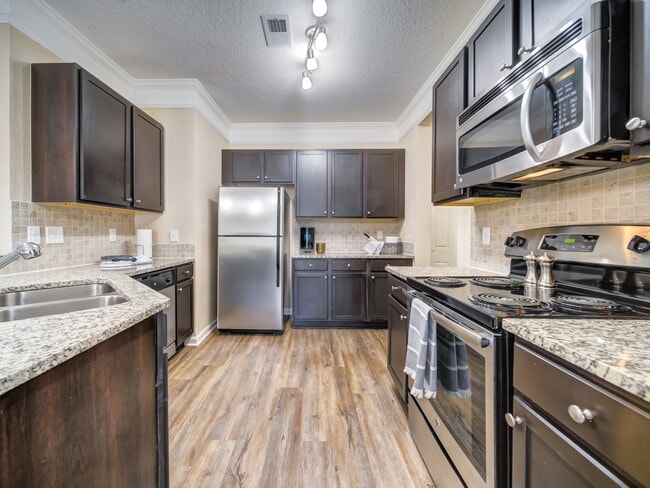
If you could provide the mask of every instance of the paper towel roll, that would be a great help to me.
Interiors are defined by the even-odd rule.
[[[152,258],[152,229],[137,229],[137,237],[136,254],[140,256],[143,255],[149,258]]]

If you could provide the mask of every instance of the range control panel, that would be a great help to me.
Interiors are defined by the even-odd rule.
[[[551,251],[576,252],[593,252],[594,249],[599,238],[599,235],[593,234],[552,234],[543,236],[539,249]]]

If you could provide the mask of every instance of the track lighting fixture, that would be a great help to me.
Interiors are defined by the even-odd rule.
[[[302,80],[301,85],[303,90],[308,90],[312,88],[311,73],[312,75],[311,71],[303,71],[302,76]]]
[[[307,70],[312,71],[317,69],[318,65],[317,61],[314,56],[313,48],[309,48],[307,52],[306,67]]]
[[[312,8],[313,12],[314,15],[319,18],[324,16],[327,11],[327,5],[326,0],[313,0]]]

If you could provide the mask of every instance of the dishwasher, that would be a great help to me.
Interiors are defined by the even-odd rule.
[[[166,319],[166,325],[165,344],[163,351],[169,359],[176,353],[176,278],[175,269],[169,269],[152,273],[135,276],[134,278],[138,280],[147,286],[157,291],[170,299],[170,305],[162,311]]]

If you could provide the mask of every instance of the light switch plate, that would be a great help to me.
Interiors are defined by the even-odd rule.
[[[63,227],[46,227],[46,244],[53,244],[64,243],[64,238]]]
[[[41,244],[41,239],[40,226],[28,226],[27,229],[27,239],[30,243],[31,242],[38,244]]]
[[[376,233],[376,237],[378,241],[382,241],[383,239],[383,231],[377,231]]]
[[[110,228],[109,229],[109,240],[110,242],[114,242],[117,240],[116,229]]]
[[[179,238],[179,232],[177,229],[173,229],[169,231],[169,236],[170,242],[178,242]]]
[[[482,228],[482,244],[485,245],[490,245],[491,241],[491,228],[489,227],[486,227]]]

